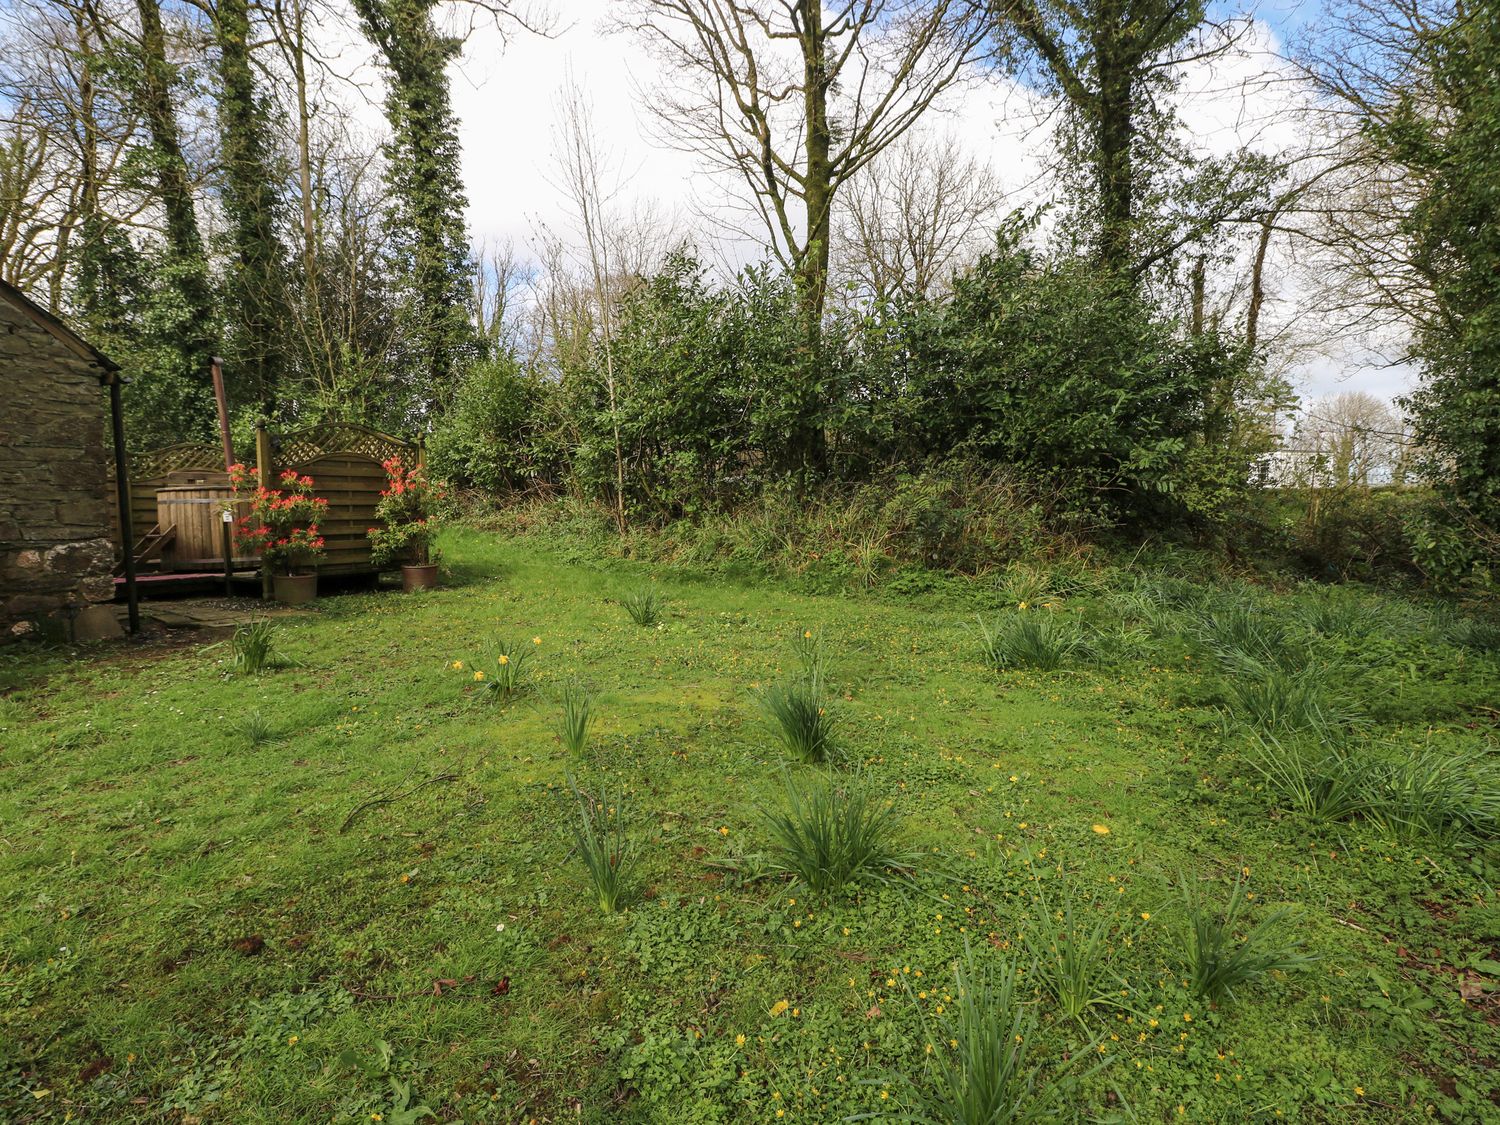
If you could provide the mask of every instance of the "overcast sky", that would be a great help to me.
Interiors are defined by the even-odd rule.
[[[657,202],[666,213],[677,212],[684,226],[702,232],[698,214],[725,200],[726,186],[698,175],[691,158],[652,141],[642,99],[659,78],[652,60],[630,36],[608,33],[603,19],[617,0],[552,0],[557,26],[550,37],[481,27],[471,38],[454,76],[454,106],[460,120],[471,233],[476,246],[510,240],[524,255],[540,225],[566,227],[568,209],[556,187],[551,155],[558,121],[557,94],[570,76],[592,102],[595,124],[625,184],[623,196]],[[1274,0],[1258,8],[1262,21],[1247,57],[1190,75],[1183,115],[1203,147],[1224,152],[1250,139],[1266,149],[1294,141],[1291,124],[1276,124],[1274,111],[1287,90],[1257,82],[1247,94],[1245,83],[1273,70],[1281,38],[1317,12],[1316,4]],[[1000,79],[969,87],[923,127],[957,135],[970,151],[990,162],[1018,206],[1039,201],[1037,177],[1047,151],[1025,93]],[[1409,371],[1383,366],[1347,349],[1302,365],[1294,377],[1309,397],[1360,388],[1387,398],[1407,388]],[[1281,293],[1284,310],[1296,305],[1295,293]]]

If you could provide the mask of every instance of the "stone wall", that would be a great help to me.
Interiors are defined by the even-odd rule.
[[[0,414],[0,641],[40,630],[70,637],[74,618],[82,607],[112,598],[114,547],[112,539],[111,496],[105,470],[112,451],[107,438],[108,403],[99,368],[75,352],[0,296],[0,390],[5,398]]]

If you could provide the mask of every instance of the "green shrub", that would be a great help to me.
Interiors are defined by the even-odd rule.
[[[1236,990],[1273,972],[1299,970],[1315,962],[1316,958],[1300,952],[1304,942],[1279,939],[1276,931],[1291,913],[1286,907],[1274,911],[1254,926],[1247,926],[1248,903],[1242,876],[1237,876],[1229,901],[1222,909],[1194,894],[1184,882],[1181,892],[1186,916],[1180,938],[1186,974],[1193,992],[1207,1000],[1219,1004],[1234,996]]]
[[[1352,486],[1285,493],[1288,501],[1300,505],[1288,526],[1291,548],[1311,575],[1324,580],[1368,580],[1386,577],[1414,578],[1417,574],[1411,524],[1432,506],[1430,494],[1416,489],[1372,489]]]
[[[428,444],[428,466],[432,477],[490,494],[519,491],[536,483],[557,479],[560,451],[546,431],[544,422],[551,408],[554,392],[546,381],[525,370],[513,357],[503,352],[470,368],[460,385],[453,406],[438,417]]]
[[[783,775],[785,804],[780,808],[762,810],[773,839],[771,868],[794,876],[815,893],[832,893],[858,882],[889,883],[914,865],[917,856],[899,845],[899,825],[892,806],[875,795],[862,778],[824,778],[803,788],[789,775]]]
[[[998,670],[1023,667],[1047,671],[1056,670],[1071,660],[1088,657],[1090,650],[1081,622],[1074,617],[1044,610],[1037,611],[1017,610],[1002,615],[990,627],[980,617],[981,649],[984,660]]]
[[[1085,257],[1043,259],[1023,248],[1025,233],[1017,224],[1002,232],[993,251],[953,282],[953,294],[931,326],[918,325],[903,344],[914,355],[900,400],[903,421],[926,457],[960,450],[986,463],[1011,465],[1068,493],[1070,507],[1111,518],[1138,517],[1165,506],[1215,520],[1249,490],[1250,466],[1267,445],[1267,434],[1239,404],[1277,399],[1283,393],[1241,348],[1221,343],[1212,332],[1186,338],[1139,291],[1098,270]]]

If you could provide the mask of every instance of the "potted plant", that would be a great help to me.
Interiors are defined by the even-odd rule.
[[[440,524],[440,510],[446,494],[443,488],[430,481],[421,465],[409,465],[399,456],[393,456],[382,463],[387,475],[387,483],[376,509],[380,524],[369,528],[367,534],[372,546],[372,561],[382,568],[400,563],[404,590],[425,589],[437,585],[438,557],[430,546]]]
[[[278,479],[279,488],[270,489],[257,484],[249,495],[250,510],[236,522],[236,539],[260,556],[263,569],[271,575],[273,596],[285,604],[303,604],[316,598],[317,582],[316,564],[323,555],[326,543],[318,524],[327,516],[328,500],[314,495],[314,479],[286,469]],[[247,492],[254,475],[242,465],[231,467],[231,478],[238,495]]]

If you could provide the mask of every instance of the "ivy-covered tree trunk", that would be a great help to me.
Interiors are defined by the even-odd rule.
[[[254,403],[265,416],[274,413],[278,383],[285,367],[285,254],[275,226],[281,202],[271,173],[264,104],[257,95],[250,53],[250,11],[248,0],[218,0],[214,29],[219,51],[219,114],[224,205],[230,224],[229,237],[233,252],[229,272],[228,382],[232,403]]]
[[[826,55],[827,47],[821,0],[800,0],[804,77],[803,86],[806,146],[805,185],[804,195],[807,238],[796,272],[798,285],[807,318],[810,340],[820,336],[821,320],[826,298],[833,194],[831,153],[832,134],[828,113],[829,80]]]
[[[80,320],[107,350],[124,335],[126,324],[124,275],[128,272],[121,256],[125,249],[101,209],[100,126],[97,111],[96,59],[103,47],[104,36],[93,7],[85,5],[73,9],[74,33],[78,51],[77,113],[73,128],[78,155],[78,236],[74,243],[76,271],[71,301]]]
[[[1418,332],[1416,352],[1424,367],[1424,381],[1407,403],[1415,412],[1416,436],[1454,516],[1453,534],[1435,537],[1427,547],[1427,564],[1440,579],[1492,584],[1500,579],[1500,228],[1495,219],[1500,190],[1500,12],[1492,5],[1478,5],[1457,15],[1438,32],[1412,44],[1425,79],[1402,93],[1389,117],[1371,130],[1392,158],[1424,186],[1420,200],[1406,220],[1415,269],[1431,288],[1433,301]]]
[[[159,419],[181,437],[208,437],[214,430],[215,409],[209,365],[214,351],[214,314],[203,243],[197,223],[188,168],[183,155],[172,91],[174,71],[167,59],[165,33],[157,0],[137,0],[140,28],[139,110],[149,133],[156,191],[163,214],[166,252],[160,268],[164,290],[155,303],[151,333],[158,360],[151,364],[152,387],[136,389],[139,400],[145,391],[157,400],[152,409],[171,412],[171,419]]]
[[[400,362],[409,393],[406,411],[417,414],[447,409],[465,369],[481,352],[471,315],[473,265],[468,245],[464,213],[466,199],[460,170],[460,149],[446,69],[462,48],[459,40],[440,34],[431,18],[435,0],[354,0],[367,37],[382,52],[389,78],[386,111],[393,135],[387,146],[388,180],[392,195],[389,225],[402,288],[403,350]]]
[[[1095,169],[1100,210],[1098,253],[1102,266],[1116,277],[1128,277],[1133,266],[1135,211],[1135,172],[1132,149],[1135,141],[1135,71],[1141,61],[1130,54],[1127,35],[1119,27],[1123,15],[1116,0],[1102,0],[1093,33],[1097,80],[1096,123],[1097,165]]]

